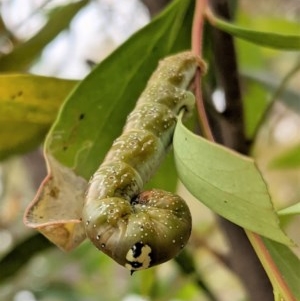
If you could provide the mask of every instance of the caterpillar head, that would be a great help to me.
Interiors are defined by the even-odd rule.
[[[180,197],[169,192],[154,189],[152,190],[143,192],[130,202],[126,200],[116,197],[104,199],[99,202],[90,202],[88,207],[85,212],[84,220],[86,224],[86,231],[88,236],[95,246],[123,266],[127,268],[132,272],[139,270],[146,269],[169,260],[176,256],[185,245],[189,238],[191,230],[191,214],[184,200]]]

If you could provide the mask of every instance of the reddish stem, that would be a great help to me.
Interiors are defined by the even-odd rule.
[[[197,55],[202,56],[202,43],[203,37],[204,15],[207,4],[207,0],[196,0],[196,6],[194,12],[193,24],[192,31],[192,51]],[[202,76],[200,68],[196,72],[194,81],[195,87],[195,94],[196,102],[198,113],[200,120],[200,125],[203,136],[210,140],[210,141],[214,141],[213,135],[209,125],[209,122],[206,113],[202,95],[201,82],[201,78]]]
[[[206,8],[207,4],[207,0],[196,0],[196,4],[194,12],[193,22],[192,31],[192,51],[196,54],[201,56],[202,54],[202,44],[204,19],[204,15]]]

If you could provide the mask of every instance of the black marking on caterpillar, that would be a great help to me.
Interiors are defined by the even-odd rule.
[[[197,68],[205,71],[205,64],[200,58],[189,52],[183,52],[166,58],[160,62],[158,67],[149,80],[146,88],[138,100],[135,108],[128,117],[121,136],[115,140],[103,162],[90,181],[85,200],[83,211],[83,218],[87,235],[97,248],[101,250],[120,264],[133,271],[145,269],[164,262],[176,256],[187,242],[191,231],[191,216],[188,207],[183,199],[177,195],[162,190],[154,189],[142,192],[142,188],[155,172],[171,145],[178,114],[184,108],[188,114],[194,107],[194,95],[187,90]]]
[[[150,267],[151,263],[151,253],[152,251],[150,246],[149,245],[139,242],[132,246],[132,247],[128,252],[126,256],[127,264],[126,262],[125,267],[131,270],[131,274],[136,270],[146,269],[146,268]]]

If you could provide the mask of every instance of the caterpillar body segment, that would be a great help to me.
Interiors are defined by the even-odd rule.
[[[182,198],[172,193],[157,189],[142,192],[143,186],[154,174],[171,145],[178,114],[183,108],[188,114],[194,108],[194,95],[187,90],[197,68],[205,71],[205,64],[201,59],[190,52],[185,52],[165,58],[160,62],[158,67],[149,80],[134,109],[128,117],[121,136],[116,139],[101,165],[90,181],[86,195],[83,216],[87,235],[96,247],[132,272],[138,270],[145,269],[164,262],[176,256],[188,241],[191,230],[191,215],[188,207]]]

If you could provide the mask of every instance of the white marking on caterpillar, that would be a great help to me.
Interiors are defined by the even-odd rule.
[[[205,64],[200,58],[189,52],[184,52],[166,58],[160,62],[158,67],[149,80],[144,92],[140,96],[134,109],[128,117],[121,136],[116,139],[101,165],[90,181],[85,200],[83,211],[83,221],[86,226],[86,233],[95,246],[119,263],[133,271],[148,268],[166,261],[176,256],[187,242],[191,231],[191,216],[188,207],[182,198],[169,192],[153,189],[149,191],[141,192],[144,185],[156,171],[166,153],[171,145],[178,114],[184,107],[187,113],[191,112],[194,107],[194,95],[187,90],[197,68],[205,71]]]
[[[141,243],[136,243],[128,252],[126,256],[126,260],[129,262],[125,264],[125,267],[132,271],[131,272],[139,270],[146,269],[150,267],[151,259],[151,248],[149,245]]]

